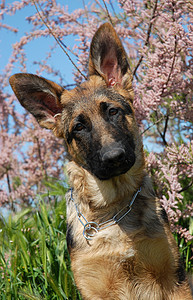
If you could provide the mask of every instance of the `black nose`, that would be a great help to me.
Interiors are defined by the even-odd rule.
[[[112,163],[114,164],[118,163],[118,164],[123,162],[125,159],[125,150],[121,148],[116,148],[114,149],[108,150],[102,155],[102,159],[103,163],[110,164],[108,163]]]

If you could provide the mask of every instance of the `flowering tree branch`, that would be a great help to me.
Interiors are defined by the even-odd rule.
[[[144,45],[144,46],[148,46],[150,37],[153,24],[153,20],[154,20],[157,7],[157,4],[158,0],[155,0],[151,15],[151,18],[150,19],[148,28],[146,38]],[[140,55],[142,56],[140,57],[138,62],[133,72],[133,76],[136,76],[137,71],[140,65],[141,64],[144,57],[144,55]]]
[[[43,13],[43,12],[40,6],[39,6],[41,10],[41,15],[36,4],[36,1],[34,0],[31,1],[33,2],[38,14],[44,25],[48,28],[49,32],[54,38],[60,47],[61,47],[65,54],[68,58],[69,60],[72,64],[77,70],[86,81],[87,79],[87,78],[80,70],[73,61],[67,52],[64,47],[64,45],[61,41],[56,35],[53,31],[48,24],[48,20],[45,21],[43,15],[42,17]]]

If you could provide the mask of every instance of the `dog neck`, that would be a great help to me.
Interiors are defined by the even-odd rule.
[[[69,162],[67,168],[69,179],[69,183],[76,193],[76,201],[80,204],[88,207],[92,210],[106,208],[111,205],[122,204],[133,196],[133,195],[141,186],[143,195],[147,197],[153,194],[152,190],[146,191],[146,186],[150,186],[148,184],[146,185],[147,180],[149,181],[148,177],[144,170],[141,169],[137,171],[133,169],[122,175],[108,180],[103,181],[98,179],[81,167],[74,162]]]

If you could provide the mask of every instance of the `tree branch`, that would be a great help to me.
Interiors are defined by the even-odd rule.
[[[188,185],[181,189],[182,190],[180,190],[176,192],[181,193],[189,189],[193,184],[193,180],[191,180],[191,181]]]
[[[112,25],[113,26],[114,25],[111,17],[109,13],[108,9],[104,0],[102,0],[106,10],[108,18],[109,18],[110,22]]]
[[[165,123],[163,133],[161,131],[159,127],[159,123],[161,122],[156,122],[157,128],[157,130],[159,134],[163,141],[163,143],[166,147],[168,144],[166,140],[166,132],[168,127],[169,117],[170,116],[169,109],[167,109],[167,113],[162,119],[166,120],[165,121]],[[158,121],[161,119],[158,119],[158,115],[156,110],[156,117]]]
[[[39,140],[36,136],[35,138],[37,143],[38,153],[39,159],[42,167],[42,171],[44,172],[45,179],[47,180],[48,177],[46,168],[44,164],[44,160],[42,158],[41,148]]]
[[[140,134],[142,135],[154,126],[158,124],[163,120],[165,119],[165,116],[162,117],[158,120],[156,122],[152,122],[154,123],[150,125]]]
[[[12,191],[11,186],[9,174],[7,169],[6,175],[7,181],[7,183],[9,192],[10,195],[11,193]],[[14,202],[12,196],[11,198],[11,194],[9,197],[9,198],[11,201],[11,208],[14,213],[15,211]]]
[[[177,50],[177,37],[175,34],[174,39],[175,37],[174,49],[174,53],[172,62],[169,74],[168,75],[166,82],[162,89],[161,96],[164,96],[164,91],[168,84],[170,80],[174,66],[176,58]],[[167,113],[165,121],[165,124],[164,129],[162,134],[159,130],[159,127],[157,126],[158,131],[163,141],[164,145],[166,145],[167,146],[168,144],[166,140],[166,133],[168,125],[169,117],[169,109],[167,109]],[[173,22],[175,21],[174,14],[174,9],[175,3],[173,2],[172,14],[172,18]]]
[[[146,40],[144,46],[146,46],[149,44],[150,34],[151,36],[152,24],[153,26],[152,20],[154,19],[156,10],[157,8],[157,4],[158,0],[156,0],[154,4],[153,11],[152,9],[151,17],[147,32]],[[142,54],[133,72],[133,76],[136,76],[137,69],[138,69],[144,57],[144,55]]]
[[[36,4],[36,1],[34,0],[31,1],[33,2],[37,12],[44,25],[48,28],[49,32],[54,38],[65,54],[68,58],[69,60],[81,75],[86,81],[87,79],[87,78],[80,70],[73,61],[67,52],[64,48],[63,43],[61,43],[61,41],[55,34],[49,26],[47,22],[44,20],[43,16],[44,14],[38,2],[37,2],[40,8],[42,15],[39,12],[38,8]]]
[[[170,80],[171,76],[174,66],[176,58],[177,52],[177,37],[175,34],[174,39],[175,37],[174,49],[174,53],[172,62],[169,74],[168,73],[168,77],[164,86],[162,89],[161,96],[165,95],[164,94],[164,91],[168,84]],[[174,16],[174,2],[173,5],[173,10],[172,8],[173,17],[172,15],[173,22],[175,21]]]
[[[165,145],[169,145],[168,144],[166,140],[166,133],[168,125],[169,117],[169,113],[167,113],[165,121],[164,132],[163,130],[162,138]]]

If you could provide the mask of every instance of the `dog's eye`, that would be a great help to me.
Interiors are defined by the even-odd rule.
[[[117,114],[118,113],[118,109],[116,108],[110,108],[109,111],[109,116],[113,116]]]
[[[74,128],[75,131],[80,131],[84,129],[86,127],[81,123],[77,123]]]

